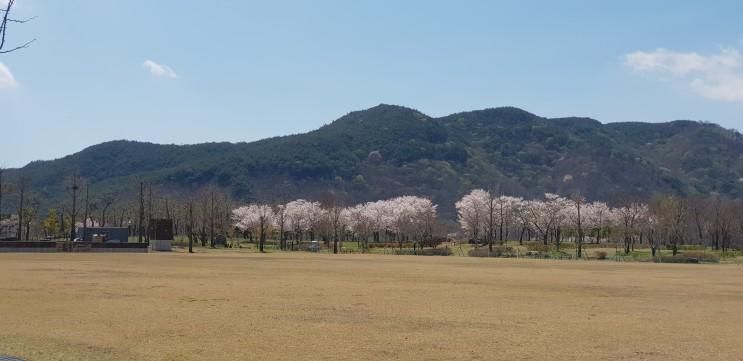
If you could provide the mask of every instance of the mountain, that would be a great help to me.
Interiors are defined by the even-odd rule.
[[[308,133],[266,139],[249,143],[212,143],[177,146],[125,141],[105,142],[57,160],[33,162],[22,168],[9,171],[11,177],[22,172],[30,180],[30,187],[48,207],[60,204],[65,193],[65,178],[76,172],[90,182],[93,193],[114,192],[124,198],[137,196],[139,180],[155,184],[159,189],[184,196],[207,185],[216,185],[240,200],[284,201],[297,198],[317,198],[329,190],[341,195],[349,203],[380,199],[405,194],[429,196],[437,202],[444,217],[454,218],[453,202],[474,187],[498,189],[506,193],[525,196],[537,196],[545,192],[565,194],[579,192],[588,198],[612,201],[668,193],[691,196],[716,192],[731,197],[743,197],[743,138],[740,133],[713,124],[689,121],[675,121],[667,123],[604,123],[588,118],[543,118],[520,109],[507,107],[459,113],[435,119],[413,109],[389,105],[380,105],[370,109],[350,113],[331,123]]]

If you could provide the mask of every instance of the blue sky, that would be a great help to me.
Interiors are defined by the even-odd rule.
[[[0,56],[0,117],[3,135],[0,145],[0,166],[15,167],[36,159],[54,159],[107,140],[126,139],[179,144],[212,141],[246,141],[312,130],[349,112],[388,102],[411,107],[433,116],[497,106],[517,106],[542,116],[590,116],[603,122],[632,121],[706,120],[743,130],[743,1],[265,1],[215,1],[210,3],[160,0],[149,2],[93,0],[85,1],[17,0],[16,17],[38,16],[33,22],[13,26],[8,33],[10,45],[37,38],[30,48]]]

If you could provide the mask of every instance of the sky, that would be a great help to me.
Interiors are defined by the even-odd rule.
[[[218,141],[240,142],[309,131],[351,112],[384,103],[412,107],[432,116],[499,106],[516,106],[545,117],[586,116],[605,122],[632,121],[660,122],[680,119],[705,120],[743,131],[743,1],[385,1],[219,1],[197,2],[163,0],[143,2],[103,0],[17,0],[13,13],[16,18],[36,17],[26,24],[10,24],[6,47],[37,39],[29,48],[0,56],[0,167],[18,167],[34,160],[59,158],[104,141],[126,139],[168,144],[185,144]]]

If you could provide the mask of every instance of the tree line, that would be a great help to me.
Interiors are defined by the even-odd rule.
[[[67,201],[54,208],[40,210],[40,194],[28,189],[28,179],[21,175],[11,183],[4,179],[0,169],[0,238],[30,239],[73,238],[89,227],[126,227],[136,241],[149,241],[151,219],[169,219],[173,221],[174,233],[189,240],[189,249],[195,244],[214,247],[220,239],[227,239],[228,246],[240,245],[230,239],[247,239],[255,242],[262,251],[267,239],[277,240],[279,248],[289,250],[298,248],[306,241],[320,241],[337,253],[343,241],[357,241],[362,249],[367,249],[370,242],[396,243],[400,248],[406,243],[418,247],[434,245],[447,237],[462,237],[474,243],[487,244],[491,252],[494,245],[511,240],[520,242],[536,241],[559,248],[565,242],[573,242],[580,258],[586,243],[618,243],[628,255],[636,246],[649,247],[654,256],[659,247],[668,247],[675,253],[682,244],[700,244],[725,252],[740,245],[743,238],[743,201],[712,195],[706,197],[684,198],[673,196],[658,196],[646,201],[628,199],[612,205],[601,201],[589,201],[579,195],[562,196],[549,193],[538,199],[528,199],[477,189],[463,196],[455,205],[462,234],[458,236],[447,234],[446,221],[439,220],[436,204],[424,197],[407,196],[346,206],[341,198],[330,192],[318,197],[318,201],[298,199],[287,203],[257,201],[241,206],[219,188],[211,186],[183,194],[142,182],[128,195],[96,191],[82,178],[73,176],[66,180]],[[13,195],[11,204],[7,201],[9,193]]]
[[[668,246],[676,256],[680,245],[691,243],[704,245],[725,252],[736,246],[740,246],[743,238],[743,201],[723,198],[717,195],[693,198],[683,198],[667,195],[655,197],[648,201],[626,200],[612,206],[600,201],[588,201],[580,195],[562,196],[547,192],[542,199],[527,199],[500,194],[480,189],[476,189],[462,197],[456,204],[459,225],[469,240],[476,243],[487,243],[491,251],[494,243],[517,237],[519,242],[539,240],[545,245],[554,245],[559,252],[561,242],[570,241],[575,243],[578,258],[582,256],[585,242],[597,243],[610,242],[622,244],[624,254],[629,254],[638,244],[650,247],[653,257],[660,246]]]
[[[232,217],[238,230],[258,236],[259,250],[263,251],[266,238],[271,231],[276,232],[280,249],[294,249],[294,240],[298,241],[319,239],[328,245],[332,242],[334,253],[338,253],[341,242],[349,240],[358,242],[363,250],[367,250],[370,239],[375,242],[386,241],[396,242],[402,248],[404,242],[412,242],[415,247],[431,246],[435,239],[435,234],[441,234],[442,227],[438,220],[436,211],[437,207],[430,199],[413,196],[403,196],[385,200],[363,203],[345,208],[336,198],[331,196],[323,202],[311,201],[300,199],[283,204],[254,203],[232,210]]]

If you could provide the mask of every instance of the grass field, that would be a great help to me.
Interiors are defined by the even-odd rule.
[[[188,254],[179,252],[159,254],[0,254],[0,353],[36,360],[531,360],[743,360],[743,267],[736,265],[684,265],[670,264],[367,255],[336,255],[280,252],[264,254],[224,250]]]

